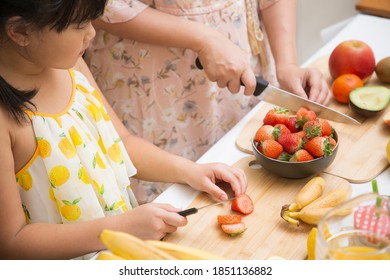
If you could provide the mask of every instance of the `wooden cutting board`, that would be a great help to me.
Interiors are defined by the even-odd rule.
[[[383,116],[386,112],[390,112],[390,105],[386,110],[376,117],[364,119],[353,112],[349,109],[348,105],[339,103],[333,98],[328,106],[356,119],[362,123],[361,125],[350,125],[339,123],[331,122],[332,126],[335,128],[339,135],[339,147],[338,152],[334,161],[324,172],[343,178],[353,183],[365,183],[370,181],[379,175],[389,164],[386,157],[386,148],[387,142],[390,138],[390,128],[385,125],[383,121]],[[256,131],[262,124],[262,120],[269,109],[275,106],[271,104],[265,103],[253,117],[246,124],[236,140],[236,146],[242,151],[251,154],[253,153],[250,141]],[[328,55],[314,62],[311,66],[320,69],[327,79],[329,86],[332,82],[328,69]],[[390,85],[381,83],[374,74],[366,85],[381,85],[389,87]]]
[[[386,0],[359,0],[356,4],[355,6],[358,11],[371,15],[379,16],[383,17],[390,18],[390,1]]]
[[[301,260],[307,258],[306,240],[312,226],[302,224],[298,227],[292,225],[283,220],[280,216],[281,207],[292,202],[299,191],[310,179],[285,179],[268,173],[255,164],[255,156],[249,156],[240,160],[233,165],[244,170],[248,180],[247,193],[253,200],[256,209],[250,214],[242,218],[248,229],[238,237],[230,237],[222,232],[217,222],[217,215],[221,215],[233,213],[230,209],[231,202],[227,202],[221,205],[212,206],[201,210],[196,214],[188,216],[188,225],[165,237],[165,241],[177,244],[201,249],[229,259],[266,259],[273,256],[278,256],[287,259]],[[327,174],[319,174],[325,179],[327,186],[338,187],[350,187],[349,183],[344,179]],[[214,202],[208,195],[201,193],[189,207],[200,207]]]

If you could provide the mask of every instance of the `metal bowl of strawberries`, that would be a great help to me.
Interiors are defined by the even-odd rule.
[[[321,172],[331,165],[336,156],[339,144],[339,140],[337,132],[327,120],[317,117],[315,113],[303,107],[294,114],[289,113],[286,109],[276,107],[269,110],[263,119],[263,123],[257,130],[253,138],[251,139],[253,151],[257,161],[264,169],[279,176],[286,178],[306,178]]]

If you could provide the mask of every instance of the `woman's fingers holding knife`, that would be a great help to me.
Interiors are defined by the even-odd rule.
[[[253,94],[256,88],[256,80],[255,76],[253,72],[250,68],[247,68],[242,74],[240,79],[241,83],[244,87],[244,94],[248,96],[254,95]]]

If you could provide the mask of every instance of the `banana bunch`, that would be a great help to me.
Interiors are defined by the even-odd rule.
[[[222,258],[207,252],[194,248],[174,244],[162,241],[152,240],[145,240],[145,241],[127,233],[109,230],[105,229],[100,233],[99,238],[109,251],[101,251],[96,258],[98,260],[121,260],[125,259],[138,260],[221,260]]]
[[[351,194],[351,186],[334,188],[325,193],[324,193],[326,186],[325,180],[321,176],[316,176],[304,185],[295,198],[293,203],[282,206],[281,217],[291,224],[299,226],[300,221],[313,225],[317,225],[320,220],[329,210],[348,199]]]

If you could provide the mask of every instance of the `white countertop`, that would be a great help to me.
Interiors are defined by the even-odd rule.
[[[302,66],[309,65],[318,58],[325,55],[329,55],[336,46],[343,41],[351,39],[357,39],[366,42],[373,49],[377,61],[385,57],[390,56],[390,19],[360,14],[358,14],[336,35],[306,61]],[[261,102],[252,110],[209,150],[197,161],[200,163],[217,162],[221,162],[232,165],[242,158],[248,156],[248,154],[240,151],[235,145],[235,141],[245,125],[264,103]],[[185,209],[191,203],[198,193],[189,187],[182,185],[174,184],[155,199],[155,202],[169,203],[179,208]],[[377,178],[379,190],[381,194],[390,195],[390,168],[386,168]],[[353,188],[352,196],[371,191],[371,182],[361,184],[351,184]],[[385,157],[385,147],[383,147],[383,153]],[[367,162],[367,164],[375,164],[375,162]]]

